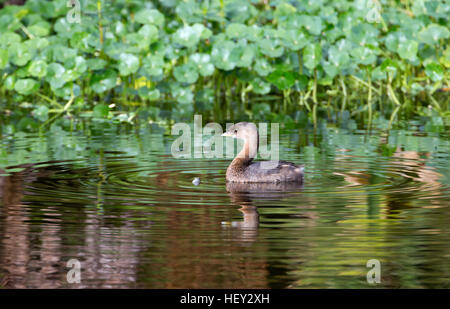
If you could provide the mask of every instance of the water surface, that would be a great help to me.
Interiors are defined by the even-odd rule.
[[[284,130],[281,135],[281,159],[305,164],[306,176],[304,186],[226,186],[225,173],[229,159],[175,159],[169,150],[174,139],[163,129],[151,126],[137,130],[113,126],[95,126],[86,133],[66,132],[57,127],[44,134],[25,133],[3,134],[0,146],[0,286],[15,288],[104,288],[108,287],[131,288],[361,288],[384,287],[423,288],[450,287],[449,239],[450,198],[450,136],[446,133],[426,132],[421,124],[400,130],[356,130],[324,124],[318,129]],[[381,284],[368,285],[366,262],[377,258],[381,264]],[[67,261],[74,258],[81,262],[81,284],[67,283]],[[197,187],[191,182],[196,176],[202,181]]]

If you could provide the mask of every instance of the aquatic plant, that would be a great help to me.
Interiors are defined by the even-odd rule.
[[[43,128],[62,115],[106,118],[128,122],[138,118],[157,120],[161,118],[188,119],[195,110],[213,118],[233,118],[239,114],[252,118],[295,120],[299,111],[307,112],[315,124],[320,111],[349,111],[354,115],[363,114],[370,123],[375,113],[390,113],[392,122],[400,112],[437,115],[448,118],[448,93],[439,90],[449,88],[450,47],[448,43],[450,35],[449,26],[450,6],[448,1],[433,0],[407,1],[403,4],[388,0],[329,1],[325,0],[260,1],[256,0],[160,1],[147,2],[128,0],[107,1],[95,0],[80,0],[80,23],[68,18],[74,10],[66,0],[43,1],[28,0],[24,6],[7,6],[0,10],[0,109]]]

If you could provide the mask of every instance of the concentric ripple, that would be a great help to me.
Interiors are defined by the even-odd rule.
[[[306,141],[299,141],[298,134],[288,132],[281,137],[281,159],[306,165],[304,185],[272,184],[235,185],[225,183],[225,171],[230,159],[176,159],[170,155],[171,137],[153,134],[138,136],[128,134],[87,138],[66,135],[62,141],[54,137],[24,136],[16,141],[8,140],[1,146],[6,150],[30,157],[37,156],[39,160],[9,165],[2,169],[0,179],[0,274],[10,287],[71,287],[65,279],[67,259],[78,258],[85,269],[80,287],[193,287],[200,288],[249,287],[366,287],[366,260],[377,258],[392,274],[385,278],[383,287],[448,287],[450,275],[446,266],[450,236],[448,224],[450,194],[449,141],[435,136],[411,136],[406,133],[393,135],[389,141],[384,138],[331,130],[319,138],[308,135]],[[84,153],[72,147],[75,140],[86,148]],[[403,280],[414,274],[416,281]],[[198,186],[192,182],[195,177],[200,179]]]

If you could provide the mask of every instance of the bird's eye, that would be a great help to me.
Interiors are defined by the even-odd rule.
[[[234,130],[234,133],[237,134],[237,130]]]

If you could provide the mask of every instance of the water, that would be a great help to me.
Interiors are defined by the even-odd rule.
[[[450,134],[425,132],[423,126],[412,123],[407,129],[366,131],[323,125],[315,132],[311,129],[283,131],[280,138],[282,159],[305,164],[306,176],[304,186],[226,186],[225,173],[229,159],[174,159],[169,152],[174,137],[156,126],[135,130],[122,127],[95,125],[82,133],[68,133],[55,126],[46,134],[3,134],[0,146],[0,286],[15,288],[104,288],[108,287],[131,288],[363,288],[382,287],[423,288],[450,287],[449,247],[450,191]],[[367,262],[372,258],[381,262],[381,283],[372,285],[367,282]],[[68,262],[72,258],[81,262],[81,283],[67,283]],[[197,186],[191,182],[197,177],[201,180]]]

